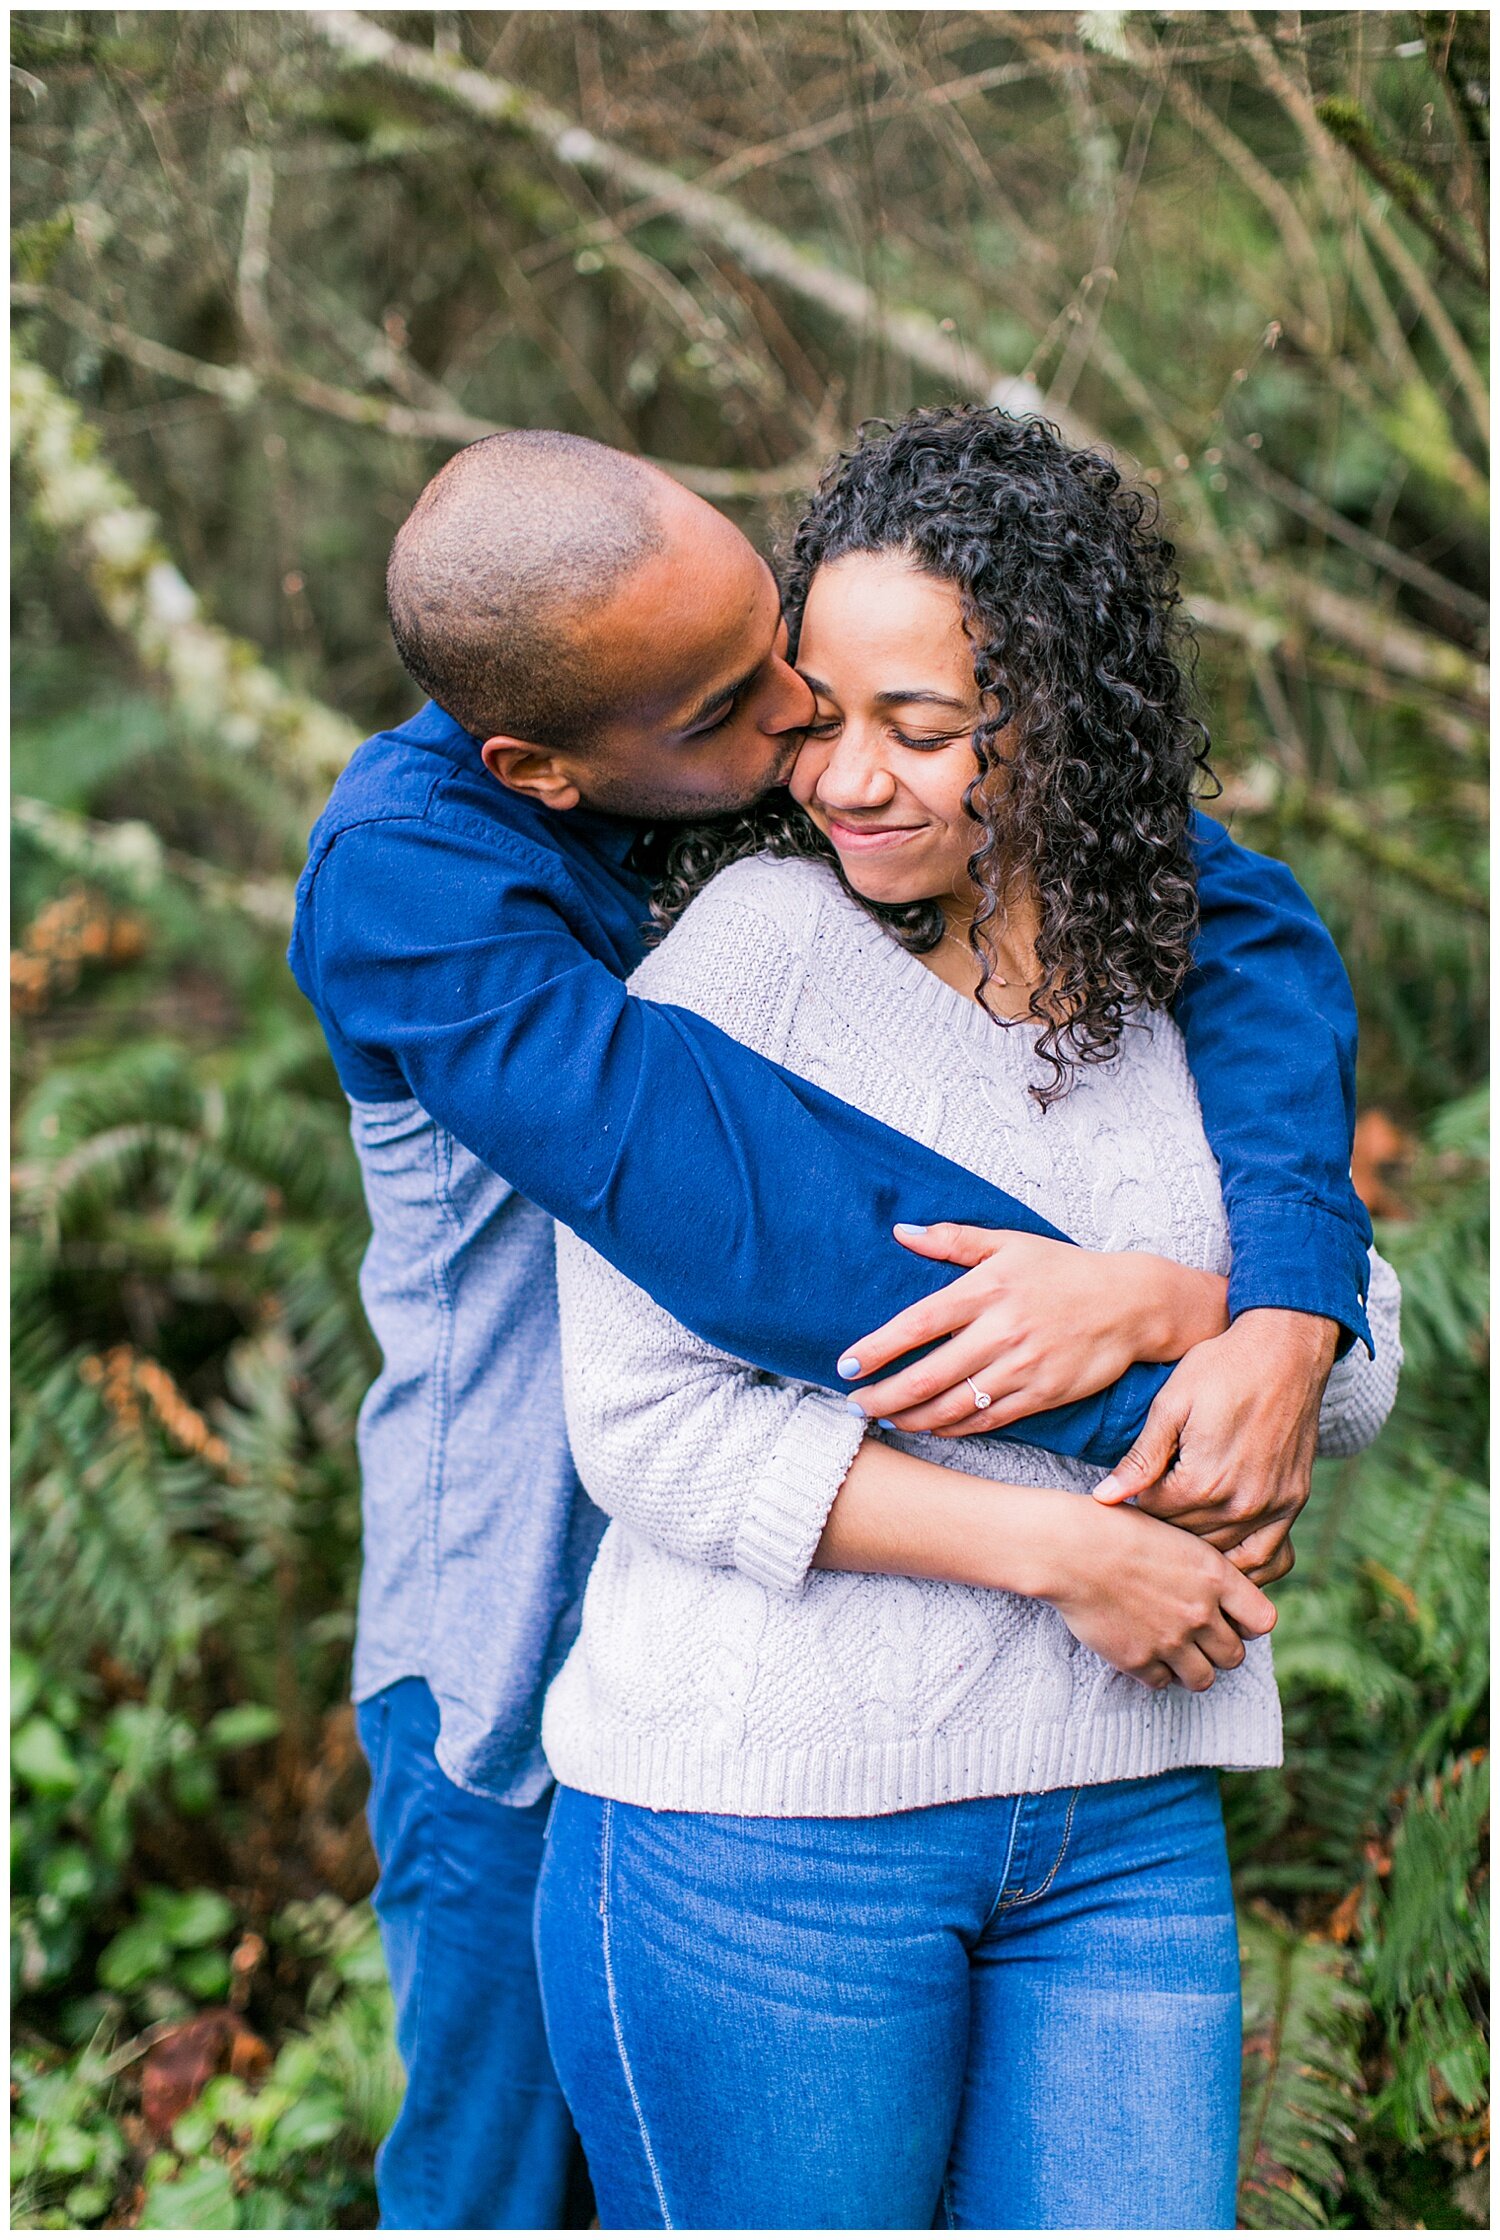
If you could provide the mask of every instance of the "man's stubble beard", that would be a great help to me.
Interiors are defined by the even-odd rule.
[[[650,823],[695,824],[746,811],[785,785],[801,746],[801,734],[794,734],[789,748],[767,778],[756,789],[737,789],[718,794],[703,794],[687,800],[635,788],[626,780],[617,788],[607,782],[591,794],[587,806]]]

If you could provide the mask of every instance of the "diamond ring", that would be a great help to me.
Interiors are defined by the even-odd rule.
[[[976,1408],[981,1411],[986,1410],[993,1404],[991,1396],[979,1388],[972,1377],[965,1375],[965,1381],[969,1386],[974,1398]]]

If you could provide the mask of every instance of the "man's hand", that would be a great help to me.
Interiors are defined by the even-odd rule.
[[[1290,1311],[1259,1309],[1240,1314],[1228,1332],[1197,1346],[1180,1363],[1154,1403],[1138,1441],[1093,1494],[1110,1505],[1135,1498],[1138,1508],[1206,1538],[1258,1585],[1281,1578],[1293,1567],[1290,1530],[1308,1497],[1322,1394],[1334,1359],[1339,1327],[1331,1321]]]
[[[1145,1252],[1096,1253],[1062,1241],[946,1223],[921,1229],[899,1224],[894,1234],[914,1254],[965,1266],[969,1272],[854,1344],[838,1365],[841,1377],[866,1377],[921,1345],[948,1339],[922,1360],[854,1395],[870,1416],[894,1422],[898,1429],[956,1436],[998,1429],[1019,1419],[1102,1390],[1136,1361],[1171,1361],[1227,1326],[1225,1280]],[[981,1409],[968,1379],[990,1403]]]

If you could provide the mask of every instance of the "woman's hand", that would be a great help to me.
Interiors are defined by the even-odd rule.
[[[1232,1670],[1244,1661],[1246,1640],[1271,1631],[1277,1611],[1266,1595],[1205,1540],[1128,1508],[1110,1509],[1067,1495],[1045,1528],[1037,1592],[1053,1605],[1078,1640],[1123,1672],[1157,1689],[1174,1680],[1197,1693],[1209,1688],[1217,1670]],[[1096,1528],[1103,1519],[1113,1528],[1102,1533]]]
[[[906,1248],[925,1257],[963,1265],[969,1272],[854,1344],[838,1364],[841,1377],[867,1377],[919,1346],[946,1339],[921,1361],[853,1394],[869,1416],[892,1422],[898,1429],[956,1436],[991,1430],[1106,1388],[1135,1361],[1170,1361],[1227,1328],[1226,1281],[1145,1252],[1095,1253],[1063,1241],[944,1223],[921,1229],[899,1224],[894,1233]],[[980,1409],[968,1378],[991,1403]]]
[[[1244,1639],[1270,1631],[1277,1613],[1268,1598],[1209,1543],[1130,1508],[1112,1509],[1064,1490],[1002,1485],[943,1468],[876,1439],[865,1438],[832,1505],[812,1561],[817,1569],[941,1579],[1008,1591],[1051,1602],[1078,1639],[1125,1673],[1155,1688],[1176,1680],[1197,1691],[1210,1686],[1215,1670],[1230,1670],[1244,1660]]]

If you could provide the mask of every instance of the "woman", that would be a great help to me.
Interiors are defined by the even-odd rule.
[[[1232,2227],[1239,2051],[1237,1951],[1214,1769],[1279,1761],[1268,1599],[1209,1543],[1136,1511],[1083,1500],[1101,1474],[1012,1443],[934,1437],[921,1408],[874,1426],[864,1404],[754,1372],[694,1339],[600,1258],[558,1237],[569,1429],[585,1486],[610,1515],[575,1647],[548,1698],[543,1740],[560,1785],[537,1917],[548,2031],[609,2227]],[[1195,907],[1185,829],[1204,752],[1175,653],[1171,550],[1106,460],[1065,449],[1051,429],[980,410],[916,414],[833,469],[792,547],[788,619],[818,712],[789,783],[794,806],[682,844],[662,901],[674,930],[635,977],[642,993],[701,1012],[747,1043],[1020,1194],[1100,1258],[1106,1281],[1178,1263],[1164,1309],[1169,1353],[1223,1328],[1224,1210],[1170,1002],[1188,966]],[[1321,1421],[1325,1451],[1354,1451],[1389,1410],[1397,1361],[1395,1279],[1381,1266],[1372,1287],[1378,1359],[1357,1350],[1333,1371]]]

